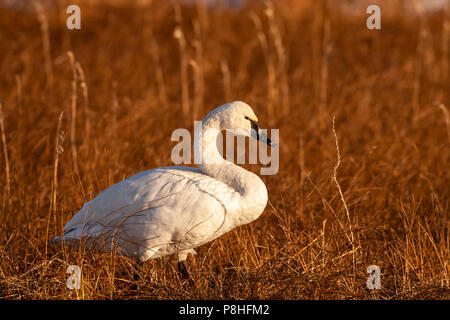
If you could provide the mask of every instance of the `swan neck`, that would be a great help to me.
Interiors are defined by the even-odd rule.
[[[225,183],[243,195],[248,195],[255,192],[259,192],[262,186],[267,193],[264,183],[258,176],[231,162],[223,158],[219,151],[217,144],[217,138],[223,128],[221,128],[220,123],[215,121],[205,121],[204,119],[201,126],[198,127],[196,133],[196,139],[194,143],[195,154],[201,154],[201,160],[199,166],[202,172],[212,177]]]

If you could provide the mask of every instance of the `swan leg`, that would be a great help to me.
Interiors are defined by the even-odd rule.
[[[182,277],[183,278],[191,278],[188,270],[186,266],[185,262],[189,254],[191,254],[196,255],[196,251],[192,249],[187,249],[189,250],[184,250],[179,252],[178,255],[178,265],[177,263],[178,270]]]
[[[190,275],[188,270],[184,262],[185,261],[179,261],[177,265],[178,271],[181,275],[183,279],[190,278]]]
[[[136,281],[140,279],[141,277],[138,270],[143,269],[144,265],[144,262],[137,260],[136,262],[135,260],[133,271],[133,280]]]
[[[189,254],[195,255],[197,254],[195,250],[193,249],[189,249],[181,251],[178,254],[178,262],[184,262]]]

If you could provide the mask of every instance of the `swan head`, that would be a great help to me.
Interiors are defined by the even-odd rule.
[[[247,104],[241,101],[234,101],[220,106],[210,112],[205,118],[203,122],[206,125],[212,122],[216,124],[215,127],[219,130],[232,130],[237,135],[239,135],[251,137],[263,142],[271,146],[275,146],[270,139],[261,129],[258,124],[258,119],[252,108]]]

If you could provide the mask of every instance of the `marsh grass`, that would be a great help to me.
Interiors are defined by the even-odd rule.
[[[14,299],[449,299],[449,264],[450,128],[449,120],[448,13],[415,12],[408,2],[391,2],[383,11],[382,30],[366,30],[365,11],[348,16],[334,1],[289,1],[255,2],[236,8],[211,8],[199,3],[190,5],[159,1],[107,1],[80,1],[83,29],[69,32],[65,25],[65,1],[52,6],[43,0],[37,11],[0,8],[0,80],[2,155],[0,159],[0,298]],[[278,175],[262,177],[268,187],[270,203],[259,219],[198,248],[198,255],[187,260],[192,282],[180,278],[173,256],[152,260],[140,265],[131,259],[85,248],[47,245],[47,240],[62,234],[62,227],[84,203],[112,184],[141,171],[171,164],[171,132],[178,127],[193,130],[192,111],[200,118],[212,108],[234,98],[252,104],[263,127],[280,128],[280,169]],[[378,265],[382,271],[381,290],[371,293],[366,286],[368,265]],[[80,291],[66,288],[67,266],[75,264],[83,271]],[[72,66],[65,60],[69,51],[73,53]],[[256,173],[259,166],[244,165]]]

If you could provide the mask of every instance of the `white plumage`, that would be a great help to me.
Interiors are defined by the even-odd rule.
[[[216,146],[217,132],[227,129],[238,129],[245,135],[252,136],[270,144],[270,139],[251,130],[256,124],[257,118],[250,106],[240,101],[235,101],[216,108],[205,117],[197,133],[198,140],[194,142],[195,153],[202,156],[202,164],[195,168],[177,166],[153,169],[132,176],[108,188],[83,206],[64,227],[64,234],[52,241],[70,244],[78,244],[82,242],[105,251],[113,251],[142,261],[176,253],[180,262],[185,260],[188,253],[196,253],[193,249],[216,238],[234,228],[253,221],[261,215],[267,203],[267,190],[262,180],[256,175],[222,158]]]

